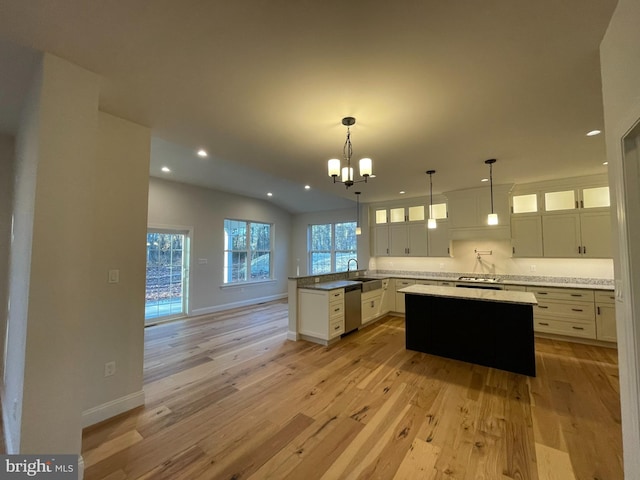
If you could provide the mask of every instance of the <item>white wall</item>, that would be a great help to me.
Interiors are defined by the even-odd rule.
[[[640,3],[636,0],[619,0],[618,4],[600,49],[601,60],[607,153],[611,191],[616,214],[612,219],[614,235],[614,260],[617,298],[616,311],[618,334],[618,351],[619,357],[625,478],[640,478],[640,458],[637,453],[640,449],[640,359],[640,271],[632,268],[632,262],[640,261],[640,245],[637,238],[630,238],[629,230],[638,231],[640,220],[638,213],[639,204],[627,205],[627,198],[637,194],[640,187],[638,178],[629,179],[629,192],[625,186],[622,140],[630,129],[640,120],[640,13]]]
[[[85,319],[83,343],[87,348],[83,363],[83,425],[90,425],[143,403],[144,316],[146,232],[150,146],[150,130],[146,128],[100,111],[98,118],[97,149],[93,195],[93,215],[90,227],[92,252],[91,263],[91,315]],[[104,378],[104,363],[116,361],[116,375]],[[119,270],[119,284],[108,284],[108,272],[111,268]]]
[[[291,230],[291,215],[267,201],[151,177],[149,181],[149,203],[148,224],[152,227],[180,227],[194,231],[191,243],[190,294],[189,302],[191,314],[196,315],[286,296],[290,254]],[[275,243],[273,271],[275,281],[271,282],[223,287],[224,235],[223,225],[226,218],[273,223]],[[206,259],[206,264],[200,263],[198,259]]]
[[[12,209],[14,150],[14,137],[0,134],[0,378],[3,378],[4,364],[5,339],[7,312],[9,261]]]
[[[80,391],[82,356],[82,323],[91,313],[90,279],[91,241],[90,227],[92,215],[91,200],[99,84],[96,75],[46,53],[37,71],[24,107],[16,145],[16,177],[14,202],[15,236],[11,246],[9,289],[11,305],[8,315],[8,346],[3,397],[3,412],[9,453],[79,453],[81,442],[81,403]]]
[[[538,276],[561,277],[583,277],[609,279],[613,279],[613,261],[609,259],[567,259],[545,258],[511,258],[511,244],[509,240],[457,240],[452,242],[452,249],[453,257],[449,258],[445,257],[425,258],[417,257],[380,257],[370,258],[369,269],[427,272],[461,273],[497,275]],[[485,251],[492,251],[492,255],[482,255],[479,262],[475,253],[475,249]]]

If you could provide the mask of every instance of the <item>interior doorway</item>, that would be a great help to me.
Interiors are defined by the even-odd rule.
[[[147,233],[147,249],[145,307],[145,324],[149,325],[170,319],[179,318],[187,315],[188,310],[189,250],[190,238],[188,230],[182,231],[162,229],[149,229]]]

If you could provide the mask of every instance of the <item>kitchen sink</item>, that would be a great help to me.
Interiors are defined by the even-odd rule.
[[[377,279],[365,277],[355,277],[348,280],[361,282],[361,288],[363,293],[383,288],[382,287],[382,279]]]

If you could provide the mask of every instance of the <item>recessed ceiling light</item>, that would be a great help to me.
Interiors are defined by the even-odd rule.
[[[585,135],[590,136],[594,136],[599,134],[602,132],[599,130],[592,130]]]
[[[481,182],[488,182],[489,180],[488,178],[485,178],[481,179]]]
[[[272,197],[273,195],[273,193],[272,192],[268,192],[267,195],[267,196]]]
[[[404,191],[400,191],[399,194],[402,194],[400,195],[407,193]]]
[[[197,151],[197,155],[203,158],[208,156],[208,154],[204,149],[200,149]]]
[[[168,173],[172,171],[168,168],[169,167],[164,166],[161,168],[162,172]]]
[[[606,162],[603,162],[603,165],[608,165],[608,161],[604,161]]]
[[[305,188],[307,190],[309,190],[311,188],[310,185],[305,185],[304,189]]]

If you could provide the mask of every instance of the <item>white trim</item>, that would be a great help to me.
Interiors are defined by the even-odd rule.
[[[248,286],[264,286],[267,284],[273,284],[277,283],[277,279],[273,278],[272,279],[264,280],[252,281],[236,282],[225,284],[219,286],[220,289],[230,289]]]
[[[83,457],[80,453],[78,456],[78,480],[83,480],[84,478],[84,461]]]
[[[290,329],[287,333],[287,340],[296,341],[297,341],[300,339],[298,333],[293,331],[290,331]]]
[[[280,294],[257,298],[253,298],[246,300],[220,305],[196,309],[191,312],[193,316],[208,314],[241,307],[248,306],[271,301],[287,298],[288,294],[284,293],[285,294]]]
[[[140,391],[127,395],[86,410],[82,414],[82,424],[83,428],[93,425],[142,405],[144,405],[145,401],[144,391],[140,390]]]

